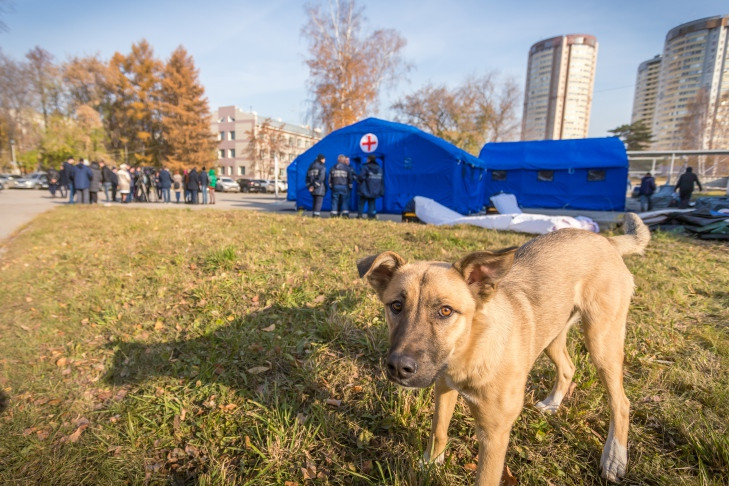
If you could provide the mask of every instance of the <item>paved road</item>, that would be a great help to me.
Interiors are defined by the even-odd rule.
[[[66,204],[67,199],[52,198],[48,190],[6,189],[0,192],[0,242],[6,239],[15,231],[41,213]],[[216,193],[216,205],[195,205],[152,203],[135,203],[124,205],[117,203],[105,203],[110,206],[127,209],[144,207],[158,209],[180,208],[184,207],[196,210],[205,209],[236,209],[266,211],[271,212],[283,211],[294,212],[296,204],[285,200],[285,195],[281,195],[277,198],[272,194]],[[100,192],[100,204],[104,205],[104,195]]]

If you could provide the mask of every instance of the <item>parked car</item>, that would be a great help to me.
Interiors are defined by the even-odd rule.
[[[49,187],[47,175],[45,172],[34,172],[22,178],[15,180],[13,187],[20,189],[46,189]]]
[[[243,192],[258,193],[266,191],[264,181],[256,179],[248,179],[242,178],[237,180],[238,185],[239,183],[240,191]]]
[[[237,182],[232,179],[233,178],[227,177],[218,177],[216,186],[215,190],[218,192],[239,192],[240,188]]]
[[[266,192],[274,193],[275,192],[276,182],[275,180],[266,180]],[[285,181],[279,180],[278,183],[278,191],[281,192],[285,192],[287,189],[287,184]]]
[[[15,181],[21,177],[20,175],[10,174],[0,174],[0,182],[2,182],[5,187],[6,188],[10,188],[14,186]]]

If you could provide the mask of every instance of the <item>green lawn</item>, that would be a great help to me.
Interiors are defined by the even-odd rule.
[[[468,251],[522,244],[529,236],[467,227],[445,228],[383,222],[305,219],[298,216],[242,212],[63,207],[41,215],[4,245],[0,268],[0,484],[312,484],[463,485],[473,483],[477,449],[473,423],[463,402],[456,409],[445,466],[420,468],[418,462],[427,441],[432,411],[432,390],[404,391],[386,381],[380,364],[388,346],[383,311],[372,292],[356,275],[356,259],[389,248],[411,259],[457,260]],[[625,386],[632,403],[628,474],[623,484],[729,484],[729,245],[656,233],[645,255],[626,259],[636,279],[636,293],[627,326]],[[569,342],[577,370],[575,392],[558,414],[545,417],[533,407],[551,388],[554,372],[546,357],[539,358],[527,386],[526,405],[512,432],[507,464],[521,484],[600,485],[598,463],[609,420],[605,394],[578,334],[573,330]]]

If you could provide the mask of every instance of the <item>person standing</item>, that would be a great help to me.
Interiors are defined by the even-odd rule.
[[[89,191],[90,198],[88,203],[94,204],[98,203],[98,193],[101,188],[102,180],[102,172],[100,167],[98,163],[95,161],[90,165],[90,169],[92,173],[92,177],[90,182]]]
[[[108,202],[110,201],[110,195],[109,193],[111,189],[114,176],[112,170],[107,166],[103,160],[99,162],[99,164],[101,171],[102,177],[101,181],[102,185],[105,195],[105,201]]]
[[[200,188],[202,195],[202,205],[208,204],[208,197],[209,179],[208,174],[205,167],[203,167],[199,175],[200,183]]]
[[[169,171],[163,166],[159,173],[159,183],[161,188],[162,194],[162,198],[165,203],[170,203],[170,190],[172,186],[172,177]]]
[[[121,203],[127,203],[131,202],[131,175],[129,171],[128,172],[129,166],[123,162],[117,172],[117,180],[118,188],[120,193]]]
[[[374,155],[369,155],[367,161],[358,177],[358,218],[363,218],[364,208],[366,203],[368,207],[368,219],[376,219],[376,199],[384,195],[384,184],[383,171],[377,162]]]
[[[641,212],[649,211],[652,210],[652,194],[656,191],[656,187],[655,180],[649,171],[641,178],[641,183],[639,189]]]
[[[331,217],[341,216],[347,218],[349,217],[349,206],[350,192],[353,182],[353,174],[349,164],[349,159],[345,156],[340,154],[336,165],[330,170],[329,175],[328,183],[332,196],[332,200]]]
[[[673,190],[678,190],[680,199],[679,209],[687,209],[694,189],[694,185],[697,184],[699,188],[699,191],[703,191],[701,184],[693,171],[692,167],[687,167],[685,173],[680,176]]]
[[[85,204],[89,204],[90,190],[89,192],[90,185],[93,175],[91,169],[84,162],[82,158],[81,160],[75,167],[73,175],[73,184],[75,192],[78,193],[78,198],[80,203]]]
[[[183,177],[178,169],[173,176],[173,187],[176,197],[176,203],[180,202],[181,193],[183,189]]]
[[[59,187],[59,176],[60,178],[59,172],[52,167],[47,171],[47,176],[49,184],[49,191],[53,199],[55,199],[56,192]]]
[[[189,192],[191,204],[198,204],[198,194],[200,183],[198,174],[195,168],[192,168],[188,174],[188,179],[187,188]]]
[[[116,202],[116,196],[118,188],[118,175],[117,177],[118,170],[116,167],[112,167],[111,172],[111,198],[112,202]]]
[[[326,193],[326,186],[325,182],[326,178],[325,157],[323,154],[318,154],[316,160],[309,166],[306,178],[306,185],[313,198],[313,206],[312,217],[316,218],[320,216],[321,209],[324,197]]]
[[[73,157],[69,157],[63,164],[64,179],[67,180],[69,196],[68,204],[74,204],[75,198],[74,175],[75,170],[74,159]]]
[[[208,173],[209,183],[209,188],[210,204],[215,204],[215,193],[217,181],[217,175],[214,169],[215,168],[211,168]]]

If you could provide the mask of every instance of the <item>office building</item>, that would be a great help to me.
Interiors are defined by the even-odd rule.
[[[633,108],[631,118],[631,123],[635,123],[641,121],[650,129],[653,125],[653,121],[658,91],[658,86],[661,63],[661,55],[656,55],[655,57],[640,64],[637,73],[633,104]]]
[[[663,150],[728,148],[729,135],[722,127],[726,120],[727,104],[722,105],[722,96],[729,92],[729,15],[705,18],[680,25],[670,30],[666,36],[660,69],[658,93],[652,127],[654,139],[653,149]],[[682,127],[686,125],[689,115],[701,117],[694,124],[700,133],[689,136]]]
[[[254,112],[246,112],[234,106],[219,107],[213,114],[211,129],[217,137],[217,164],[219,174],[235,178],[270,179],[275,178],[275,168],[278,167],[278,178],[285,179],[287,167],[293,159],[321,139],[321,132],[307,127],[261,117]]]
[[[566,139],[586,137],[588,132],[598,46],[595,36],[580,34],[573,34],[543,40],[531,46],[529,54],[522,125],[522,140]]]

